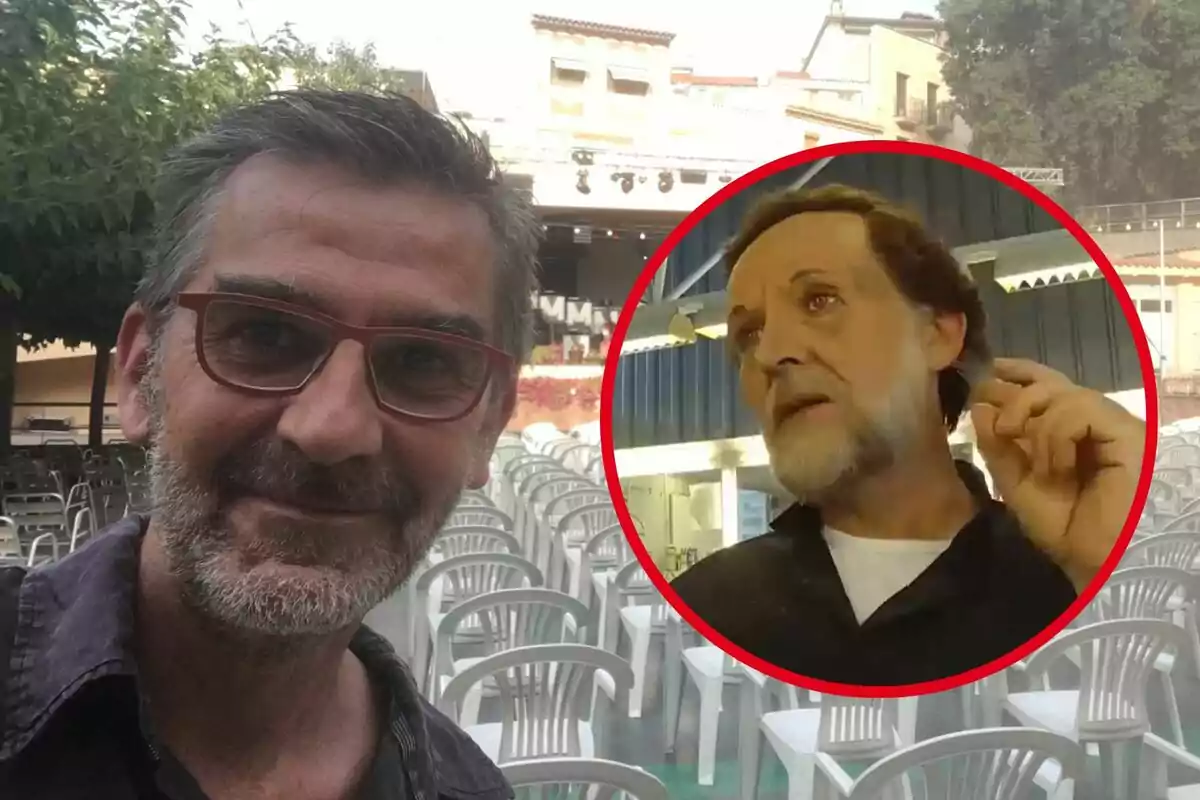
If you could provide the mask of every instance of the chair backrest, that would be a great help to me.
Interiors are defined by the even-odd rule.
[[[514,522],[509,515],[497,508],[486,506],[458,506],[448,517],[442,528],[471,526],[476,527],[480,526],[500,529],[510,532],[514,532]]]
[[[1164,448],[1159,451],[1156,461],[1160,465],[1159,469],[1164,468],[1183,468],[1195,465],[1200,465],[1200,448],[1185,442],[1181,442]]]
[[[581,442],[576,439],[568,446],[559,451],[558,456],[561,462],[569,468],[577,472],[583,473],[590,461],[593,452],[596,448],[589,444]]]
[[[554,470],[537,473],[524,478],[517,492],[533,508],[542,508],[553,498],[573,489],[596,489],[591,481],[563,467]]]
[[[1179,515],[1172,519],[1168,520],[1162,524],[1161,529],[1162,533],[1179,532],[1200,532],[1200,512],[1186,512],[1181,509]],[[1191,505],[1190,501],[1185,505]]]
[[[18,532],[18,526],[14,519],[4,516],[0,516],[0,558],[14,559],[22,556],[22,550]]]
[[[1133,618],[1163,619],[1168,610],[1168,605],[1173,598],[1179,595],[1188,599],[1192,598],[1197,578],[1185,569],[1165,566],[1134,566],[1116,570],[1110,577],[1092,604],[1092,610],[1098,621]]]
[[[1122,564],[1129,566],[1164,566],[1188,570],[1200,554],[1200,533],[1182,531],[1170,533],[1160,533],[1138,539],[1129,545],[1122,559]]]
[[[4,496],[3,509],[4,515],[14,520],[21,531],[27,534],[34,534],[58,530],[65,538],[68,525],[66,515],[66,506],[62,495],[57,493],[13,494]]]
[[[516,800],[669,800],[668,790],[659,779],[645,771],[624,763],[592,758],[540,758],[535,760],[506,763],[499,768],[514,790]]]
[[[446,596],[456,603],[484,593],[513,588],[520,588],[523,582],[535,587],[543,585],[543,577],[537,567],[521,556],[499,552],[465,554],[446,559],[427,568],[417,577],[416,588],[419,598],[427,598],[431,587],[438,578],[443,578],[447,586]]]
[[[559,470],[563,469],[562,465],[550,456],[533,453],[529,453],[515,457],[504,466],[504,475],[509,478],[515,488],[529,475],[539,471],[549,470]]]
[[[460,497],[459,502],[459,507],[476,507],[480,506],[491,507],[495,505],[491,498],[483,490],[477,489],[464,490]]]
[[[585,573],[592,571],[621,567],[633,560],[634,556],[620,524],[618,523],[601,529],[584,544],[581,560],[582,568]]]
[[[819,751],[842,758],[875,758],[891,752],[896,748],[898,719],[898,705],[896,699],[884,698],[867,698],[839,696],[823,693],[821,697],[821,712],[818,730]]]
[[[565,618],[571,615],[578,631],[588,622],[588,610],[580,601],[562,593],[543,588],[523,588],[502,590],[475,596],[456,605],[440,620],[437,633],[439,655],[449,658],[455,637],[464,621],[468,621],[471,632],[470,645],[486,655],[531,645],[564,643],[566,633]]]
[[[633,682],[633,670],[625,659],[600,648],[581,644],[550,644],[523,647],[493,654],[466,668],[448,682],[437,704],[440,710],[457,720],[457,709],[471,687],[490,677],[495,683],[503,712],[498,763],[547,756],[582,756],[580,733],[584,699],[591,690],[597,670],[608,674],[615,689],[616,697],[626,696]]]
[[[1178,512],[1182,504],[1179,487],[1171,483],[1169,473],[1160,477],[1156,471],[1155,477],[1151,482],[1150,490],[1148,496],[1148,502],[1153,505],[1156,515]]]
[[[556,533],[565,537],[567,545],[582,545],[598,532],[620,522],[610,496],[604,488],[595,487],[572,490],[554,498],[546,505],[545,513],[548,523],[554,524]]]
[[[1079,779],[1083,773],[1084,753],[1079,744],[1060,734],[1040,729],[1010,727],[962,731],[931,738],[887,756],[864,771],[844,795],[850,800],[877,800],[884,797],[903,797],[915,800],[1022,800],[1034,790],[1033,781],[1039,769],[1048,760],[1058,761],[1066,778]]]
[[[1184,629],[1169,622],[1149,619],[1120,619],[1100,622],[1073,629],[1052,640],[1027,660],[1026,672],[1032,680],[1043,676],[1054,662],[1077,648],[1079,655],[1080,683],[1076,722],[1080,741],[1095,741],[1140,735],[1150,730],[1146,703],[1146,690],[1158,656],[1170,647],[1177,653],[1185,653],[1190,644]]]
[[[515,458],[528,454],[526,447],[520,442],[512,443],[500,442],[493,452],[497,459],[497,465],[501,471]]]
[[[445,558],[449,558],[470,553],[491,553],[502,552],[520,555],[521,547],[516,537],[509,531],[487,526],[469,525],[443,528],[434,539],[430,549]]]

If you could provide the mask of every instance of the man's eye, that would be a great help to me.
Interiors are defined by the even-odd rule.
[[[812,292],[804,296],[802,303],[805,309],[812,313],[823,313],[838,304],[840,300],[835,294],[828,292]]]

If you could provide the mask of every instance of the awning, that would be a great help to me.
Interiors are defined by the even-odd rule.
[[[614,67],[608,69],[609,76],[614,81],[634,82],[639,83],[650,84],[648,72],[644,69],[628,67]]]
[[[587,63],[581,60],[561,58],[552,58],[552,66],[555,70],[587,73],[589,71]]]

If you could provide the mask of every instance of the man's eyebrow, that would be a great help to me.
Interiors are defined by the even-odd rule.
[[[326,299],[321,296],[280,280],[247,276],[216,276],[214,283],[216,292],[240,294],[285,302],[304,307],[336,318],[339,314]],[[393,312],[377,323],[387,327],[416,328],[452,334],[482,342],[489,339],[487,329],[479,320],[470,315],[424,311]]]
[[[789,284],[794,284],[801,281],[813,278],[830,278],[829,272],[823,269],[815,267],[803,267],[794,271],[789,280]]]

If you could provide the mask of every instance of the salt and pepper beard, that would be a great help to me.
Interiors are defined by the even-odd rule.
[[[849,417],[842,423],[845,440],[842,445],[826,453],[813,453],[812,436],[801,437],[794,435],[767,442],[772,472],[781,485],[802,504],[821,505],[843,498],[862,478],[887,470],[912,446],[919,436],[928,395],[928,379],[919,342],[915,335],[905,337],[904,347],[899,359],[900,369],[889,391],[878,401],[868,406],[845,410]]]
[[[150,368],[140,387],[150,415],[151,444],[149,459],[153,525],[161,540],[172,575],[181,583],[184,602],[210,622],[234,634],[289,639],[326,635],[357,624],[369,611],[396,591],[415,569],[459,499],[460,489],[440,498],[424,498],[392,457],[382,467],[322,468],[307,462],[295,447],[271,438],[253,442],[228,453],[210,474],[199,475],[171,453],[165,417],[165,402],[156,367]],[[300,497],[317,490],[381,503],[387,527],[369,536],[361,530],[340,530],[333,522],[316,531],[300,521],[273,519],[269,530],[259,529],[251,543],[236,542],[226,508],[232,485],[240,488],[271,487],[273,496]],[[247,563],[267,560],[306,568],[303,574],[284,575],[247,571]]]

